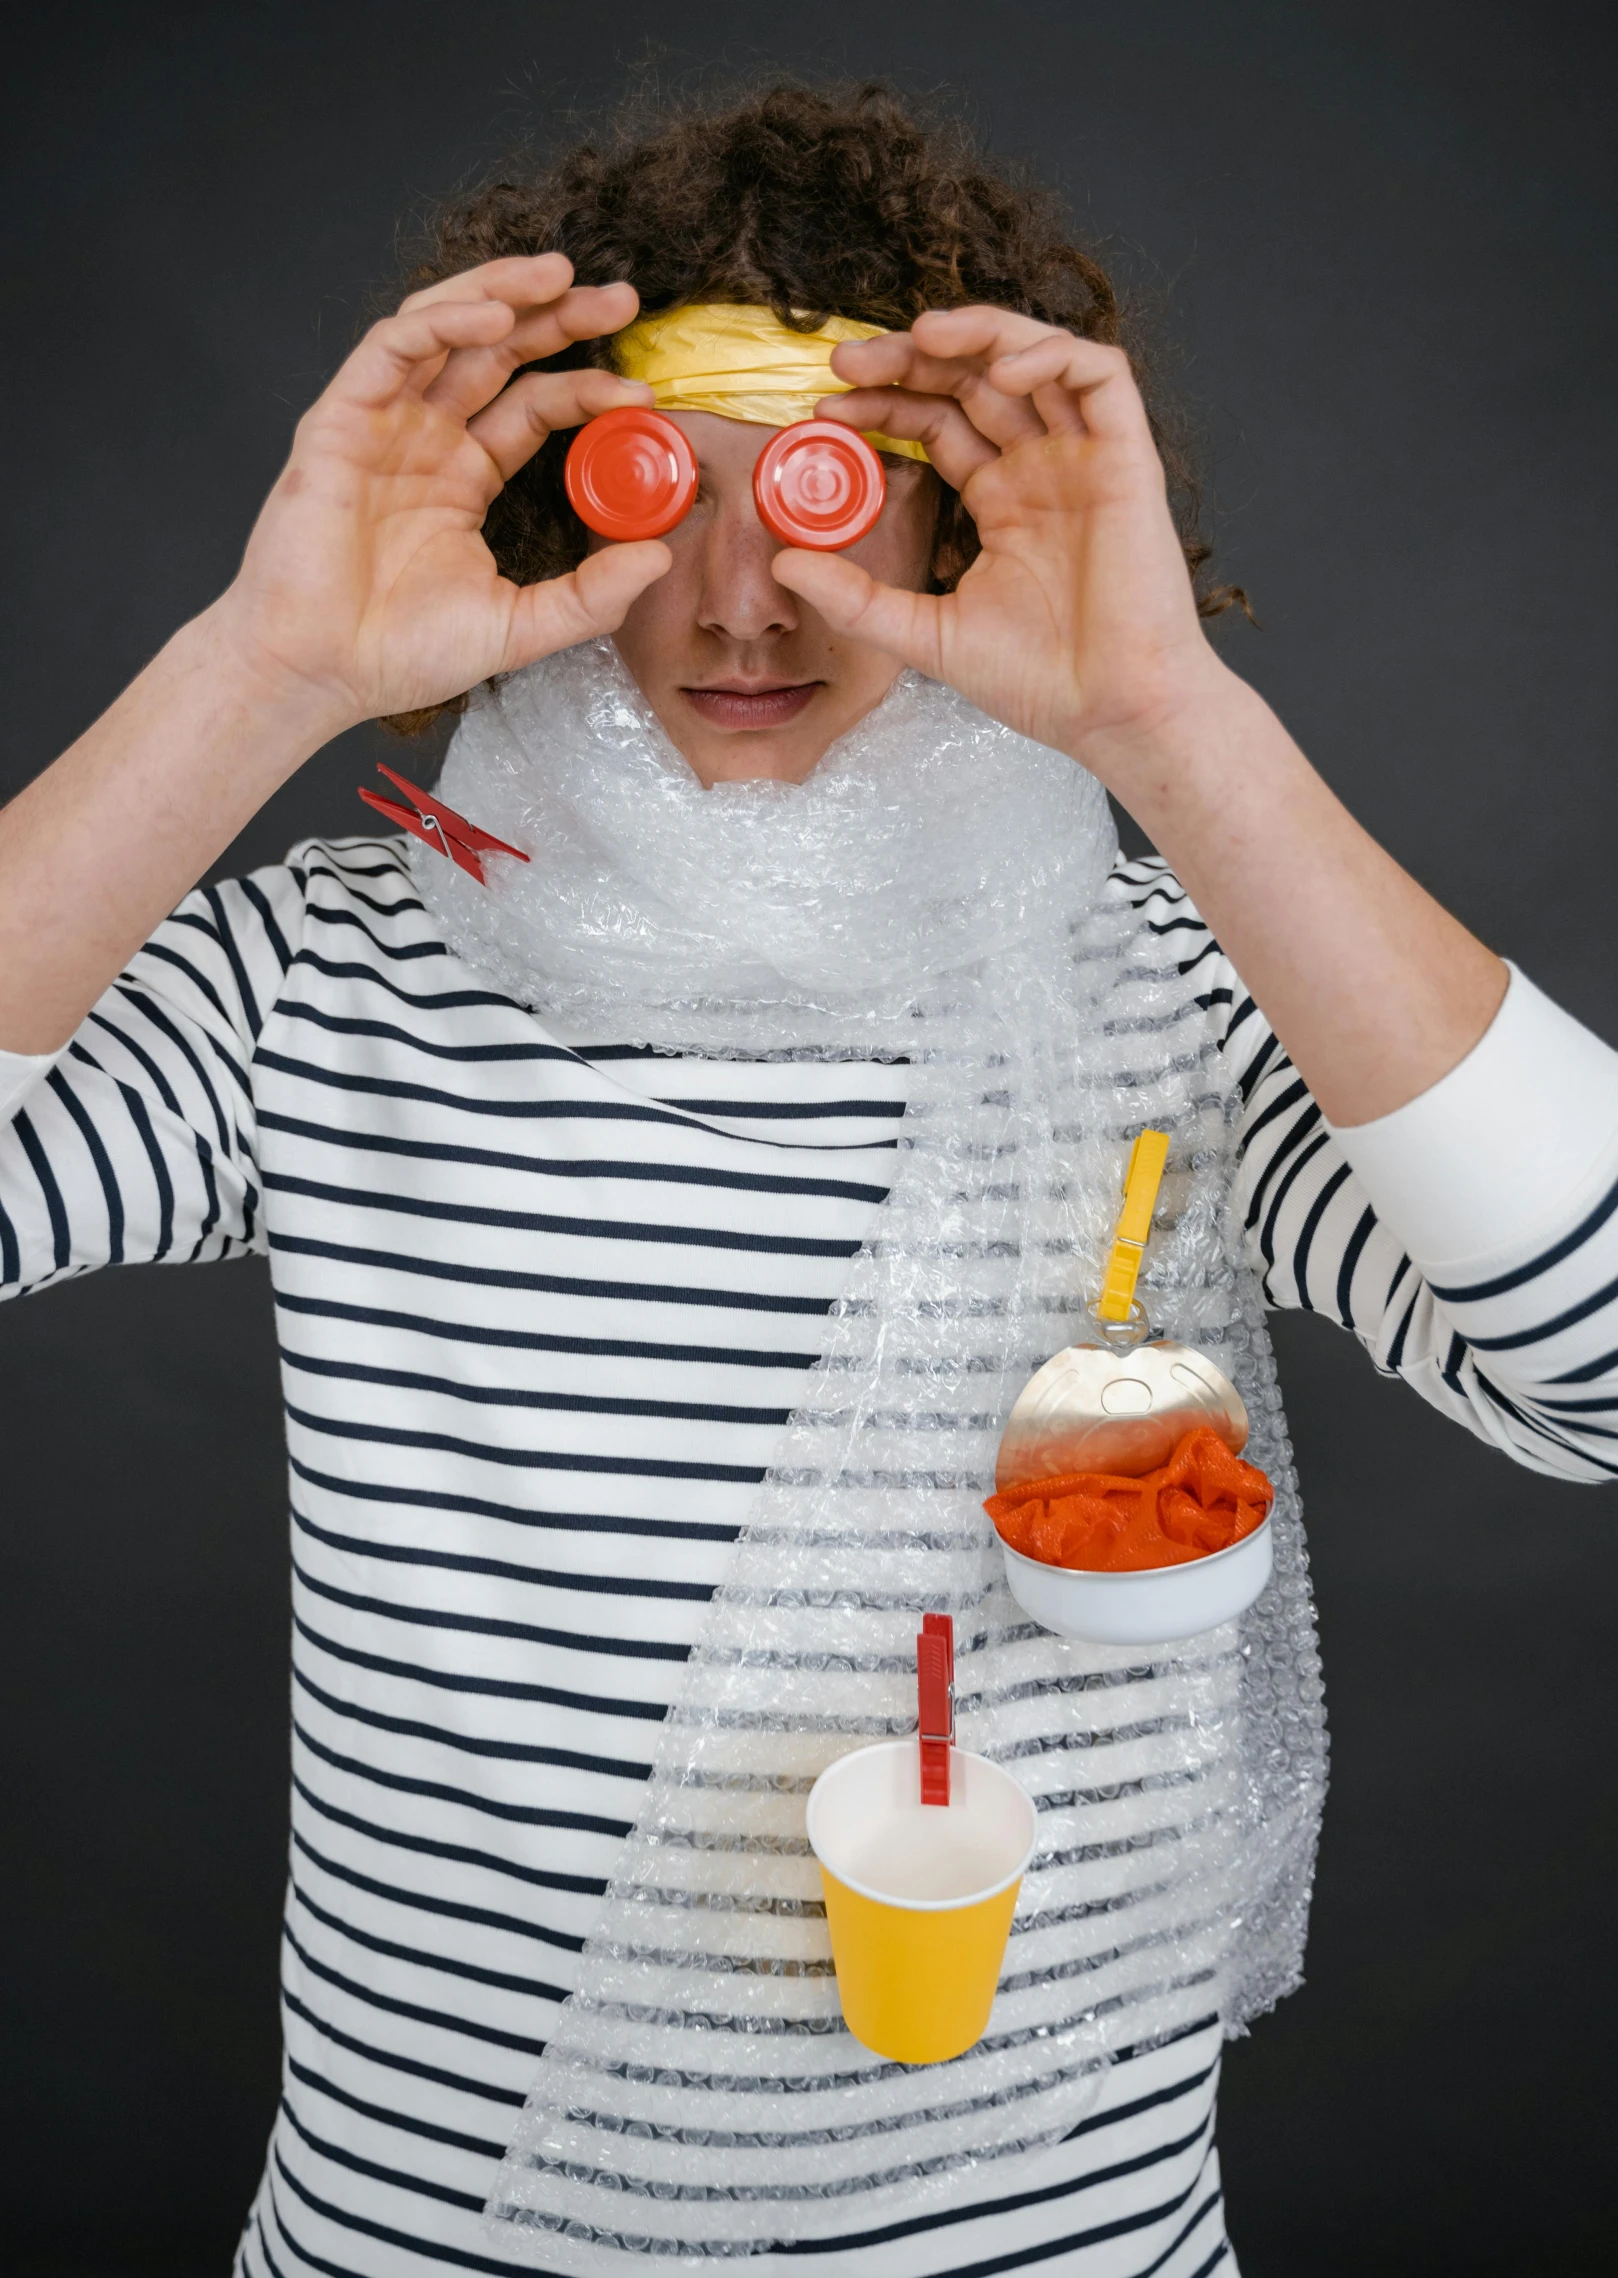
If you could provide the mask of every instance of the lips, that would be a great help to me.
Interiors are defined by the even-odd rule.
[[[755,730],[777,728],[799,717],[811,701],[822,683],[810,682],[749,688],[740,684],[711,687],[686,687],[682,692],[701,718],[710,726],[730,730]]]

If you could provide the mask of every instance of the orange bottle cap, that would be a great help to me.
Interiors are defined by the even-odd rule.
[[[857,431],[834,421],[809,419],[781,430],[759,455],[754,472],[754,495],[759,518],[784,546],[817,550],[838,550],[854,544],[874,526],[882,511],[886,487],[881,459]]]
[[[695,497],[699,478],[695,454],[681,430],[657,411],[632,405],[607,411],[583,425],[568,452],[564,473],[566,493],[575,511],[592,531],[615,542],[660,537],[682,520]]]

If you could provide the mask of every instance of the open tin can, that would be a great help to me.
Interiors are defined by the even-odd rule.
[[[996,1486],[1001,1493],[1034,1481],[1091,1473],[1140,1478],[1167,1462],[1184,1434],[1201,1426],[1213,1430],[1235,1456],[1248,1442],[1248,1416],[1237,1389],[1207,1356],[1179,1341],[1153,1336],[1142,1308],[1133,1302],[1124,1321],[1107,1320],[1094,1305],[1088,1310],[1093,1340],[1068,1347],[1048,1360],[1024,1388],[1008,1418],[997,1461]],[[1008,1586],[1019,1605],[1043,1627],[1086,1642],[1126,1645],[1169,1643],[1232,1619],[1257,1599],[1274,1570],[1272,1521],[1267,1514],[1258,1527],[1225,1549],[1171,1565],[1115,1571],[1050,1564],[1027,1556],[1001,1540]]]

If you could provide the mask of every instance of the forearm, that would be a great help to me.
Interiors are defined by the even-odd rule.
[[[230,633],[223,603],[184,627],[86,734],[0,813],[0,1048],[19,1053],[49,1053],[65,1043],[111,980],[258,809],[312,752],[348,723],[329,696],[256,671]]]
[[[1353,1330],[1381,1369],[1399,1375],[1429,1404],[1531,1468],[1582,1481],[1618,1477],[1612,1422],[1618,1398],[1618,1218],[1609,1207],[1618,1160],[1618,1055],[1517,974],[1488,1032],[1454,1070],[1397,1112],[1330,1133],[1274,1038],[1251,1009],[1226,1036],[1245,1095],[1233,1214],[1270,1304],[1307,1310]],[[1212,980],[1221,960],[1206,956],[1196,968],[1199,992]],[[1160,917],[1180,915],[1165,896]]]
[[[1081,752],[1151,836],[1188,889],[1331,1123],[1350,1127],[1389,1113],[1428,1089],[1464,1058],[1491,1023],[1508,985],[1505,965],[1425,892],[1350,816],[1259,696],[1211,657],[1193,692],[1149,731]]]

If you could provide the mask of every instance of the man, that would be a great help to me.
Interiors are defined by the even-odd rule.
[[[1243,1638],[1121,1667],[1007,1626],[976,1497],[1019,1374],[1071,1334],[1132,1119],[1171,1129],[1181,1198],[1149,1302],[1231,1359],[1285,1502],[1285,1450],[1250,1295],[1329,1309],[1424,1396],[1520,1461],[1573,1478],[1606,1478],[1618,1061],[1440,909],[1346,815],[1269,710],[1208,647],[1155,436],[1099,273],[1037,206],[867,92],[845,102],[788,89],[483,195],[445,226],[443,270],[373,328],[304,421],[232,586],[0,820],[0,1277],[11,1290],[119,1259],[272,1255],[287,1385],[295,1566],[293,1867],[284,1977],[287,2083],[243,2270],[633,2269],[653,2253],[811,2255],[838,2272],[1199,2272],[1229,2266],[1211,2127],[1219,2036],[1293,1981],[1320,1780],[1317,1693],[1297,1538]],[[769,1803],[894,1706],[849,1637],[892,1638],[888,1538],[963,1612],[962,1688],[1042,1808],[1030,1912],[983,2052],[892,2082],[839,2036],[808,1884],[754,1870],[728,1913],[701,1878],[659,1899],[656,2001],[624,1994],[634,1862],[673,1826],[724,1638],[773,1639],[778,1733],[758,1692],[738,1707]],[[190,891],[257,806],[333,733],[370,716],[427,715],[495,682],[468,711],[444,794],[530,858],[473,881],[388,839],[312,848],[233,886]],[[558,499],[557,454],[581,419],[654,399],[683,426],[702,469],[696,508],[664,541],[592,546]],[[751,468],[774,428],[817,408],[882,440],[890,485],[882,521],[843,558],[776,549],[753,513]],[[729,417],[635,325],[644,308],[749,311],[765,408]],[[1129,806],[1172,864],[1114,864],[1099,786]],[[792,1854],[734,1779],[708,1836]],[[771,1588],[824,1537],[834,1610]],[[847,1728],[797,1754],[840,1658],[850,1661]],[[536,2067],[541,2133],[496,2183]]]

